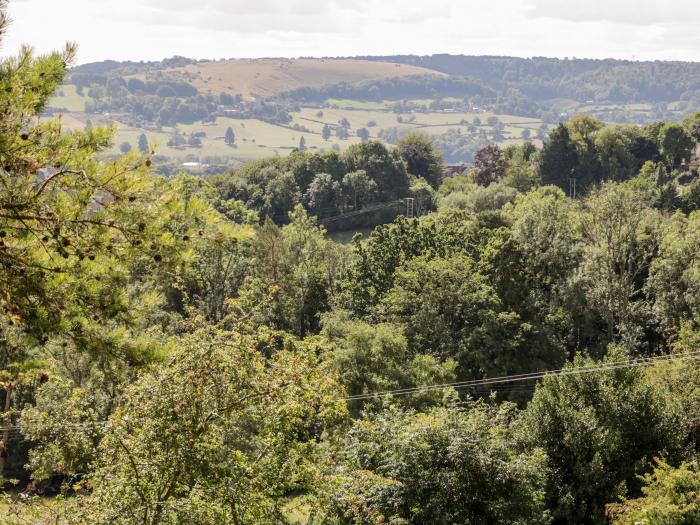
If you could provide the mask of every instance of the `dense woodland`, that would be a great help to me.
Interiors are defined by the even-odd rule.
[[[700,522],[700,347],[700,181],[695,150],[700,139],[700,116],[641,126],[607,126],[589,117],[575,117],[556,128],[542,146],[482,147],[467,173],[443,178],[441,153],[427,137],[408,134],[391,147],[369,140],[340,154],[297,151],[286,158],[265,159],[214,177],[153,175],[152,151],[133,151],[113,161],[100,156],[112,139],[112,130],[96,127],[67,134],[58,120],[36,120],[73,60],[75,47],[39,58],[29,49],[0,63],[0,426],[0,516],[3,523],[104,524],[567,524],[691,524]],[[416,219],[401,216],[346,245],[332,241],[317,219],[348,216],[407,197],[414,199]]]
[[[293,107],[288,105],[282,106],[274,102],[246,103],[242,101],[240,95],[234,96],[222,93],[215,96],[209,93],[203,94],[187,82],[166,80],[160,81],[144,81],[134,78],[127,79],[118,75],[82,75],[73,73],[70,80],[76,83],[77,92],[91,97],[86,106],[86,112],[95,114],[114,112],[122,114],[127,123],[137,126],[170,126],[178,124],[188,124],[200,121],[209,122],[222,114],[220,110],[221,106],[236,108],[238,118],[254,118],[279,123],[286,123],[291,119],[287,111]],[[51,112],[57,112],[62,108],[53,108]]]
[[[611,59],[563,59],[540,57],[527,58],[436,54],[431,56],[402,55],[361,57],[370,60],[386,60],[425,67],[451,75],[471,77],[500,92],[508,88],[518,89],[535,100],[546,100],[556,98],[573,98],[578,101],[645,102],[667,102],[675,100],[689,100],[697,96],[700,88],[700,65],[694,62],[652,61],[631,61]]]
[[[275,157],[251,162],[226,174],[212,176],[207,181],[217,189],[220,200],[216,208],[234,221],[251,212],[254,222],[263,222],[267,216],[279,225],[289,222],[291,212],[300,204],[318,219],[330,218],[334,221],[343,221],[333,229],[341,229],[342,224],[374,209],[401,202],[404,197],[413,197],[417,202],[417,213],[431,211],[435,205],[435,192],[442,176],[442,159],[428,138],[422,135],[412,134],[401,138],[396,148],[390,149],[377,140],[351,145],[345,152],[310,153],[298,150],[285,157]],[[374,226],[370,215],[368,222],[355,227]]]

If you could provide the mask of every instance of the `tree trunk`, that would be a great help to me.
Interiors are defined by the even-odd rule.
[[[3,424],[2,422],[3,429],[2,434],[2,438],[0,442],[0,478],[4,477],[6,459],[8,456],[9,443],[11,420],[2,418]],[[8,413],[11,408],[12,391],[13,389],[11,382],[5,387],[6,395],[4,406],[4,413]]]

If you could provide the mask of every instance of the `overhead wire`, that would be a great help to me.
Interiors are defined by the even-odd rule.
[[[338,399],[342,401],[362,401],[391,396],[400,396],[432,392],[451,389],[459,390],[468,389],[476,393],[502,392],[529,392],[535,389],[541,379],[552,377],[579,375],[598,372],[608,372],[618,370],[643,367],[666,363],[680,362],[700,359],[700,351],[651,357],[646,357],[586,365],[573,368],[569,367],[530,373],[518,374],[473,380],[380,391],[348,396]],[[111,421],[86,421],[88,422],[65,423],[57,426],[61,428],[71,428],[98,427],[107,425]],[[20,433],[22,427],[18,425],[0,427],[0,432],[10,431]]]
[[[393,201],[391,202],[385,203],[367,208],[365,208],[332,216],[325,218],[318,218],[318,223],[325,224],[345,219],[354,217],[384,209],[391,207],[396,207],[401,201]]]
[[[346,401],[365,400],[379,397],[409,395],[419,393],[450,389],[466,389],[521,382],[531,380],[538,380],[550,376],[560,376],[576,375],[594,372],[602,372],[628,368],[634,368],[653,365],[654,364],[700,358],[700,351],[681,354],[669,354],[669,355],[593,364],[573,368],[569,367],[559,369],[489,378],[432,385],[428,385],[358,394],[349,396],[341,399]]]

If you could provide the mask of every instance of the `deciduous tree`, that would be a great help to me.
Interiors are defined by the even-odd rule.
[[[322,425],[327,426],[344,414],[334,381],[323,371],[313,350],[300,346],[293,350],[281,350],[268,360],[255,349],[254,342],[238,335],[205,330],[185,339],[169,365],[145,375],[129,389],[123,403],[108,423],[108,431],[100,446],[100,455],[89,481],[91,495],[76,500],[76,514],[84,523],[134,525],[190,522],[205,524],[227,523],[254,524],[281,520],[282,494],[311,484],[317,468],[316,438]]]
[[[235,144],[235,134],[232,128],[228,127],[225,133],[225,135],[224,140],[227,145],[232,146]]]
[[[550,519],[544,504],[544,484],[547,472],[546,458],[540,449],[520,453],[514,445],[510,424],[514,414],[512,405],[498,408],[477,404],[466,409],[436,409],[422,415],[395,409],[386,411],[356,423],[349,432],[342,451],[333,462],[336,469],[326,489],[322,494],[324,506],[339,523],[409,523],[424,524],[449,523],[511,523],[539,525],[549,523]]]
[[[507,163],[503,157],[502,152],[498,146],[494,144],[485,147],[476,152],[474,162],[475,182],[480,185],[487,186],[494,182],[498,182],[504,178],[506,174]]]
[[[648,464],[655,457],[662,455],[675,460],[683,457],[686,430],[683,416],[667,398],[644,379],[643,371],[636,369],[622,369],[610,371],[548,377],[538,389],[522,420],[522,429],[526,442],[544,449],[551,468],[547,492],[547,501],[557,523],[605,524],[605,504],[615,501],[617,495],[638,496],[640,489],[639,475],[648,471]],[[625,359],[625,353],[612,352],[606,360],[613,362]],[[575,362],[575,367],[594,366],[593,362],[578,358]]]
[[[397,142],[397,146],[402,159],[406,162],[408,173],[414,175],[421,177],[428,181],[436,189],[441,182],[443,165],[442,154],[436,147],[432,140],[426,135],[415,133],[411,133],[401,137]]]
[[[555,129],[551,131],[548,138],[544,143],[539,157],[538,168],[540,178],[543,184],[553,184],[558,186],[567,191],[569,190],[569,179],[577,177],[576,170],[578,163],[578,156],[574,142],[571,139],[568,128],[563,124],[559,124]]]

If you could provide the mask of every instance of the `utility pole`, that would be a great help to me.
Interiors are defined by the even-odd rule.
[[[6,462],[8,457],[8,453],[10,433],[10,428],[12,424],[12,418],[8,417],[12,406],[13,385],[9,380],[5,387],[4,417],[0,417],[0,420],[4,428],[0,440],[0,478],[4,477]]]
[[[406,203],[406,217],[409,218],[413,218],[414,216],[414,198],[407,198],[405,199]]]

